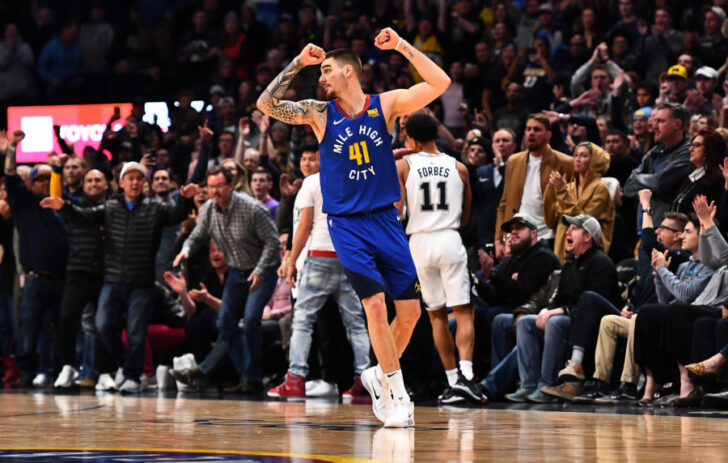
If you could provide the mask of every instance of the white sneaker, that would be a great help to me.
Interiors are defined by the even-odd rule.
[[[54,384],[54,388],[68,388],[74,385],[74,380],[78,377],[78,373],[76,369],[71,365],[64,365]]]
[[[123,395],[123,393],[132,394],[138,394],[141,390],[140,383],[130,378],[125,378],[119,386],[119,390]]]
[[[123,372],[123,368],[119,367],[115,375],[114,379],[115,385],[116,383],[117,388],[121,385],[125,378]]]
[[[306,388],[306,396],[311,397],[323,397],[334,396],[338,395],[338,385],[321,380],[317,381],[319,382],[313,383],[309,389],[307,381]]]
[[[52,382],[51,376],[45,373],[40,373],[35,376],[32,382],[33,386],[37,388],[44,388],[50,386]]]
[[[314,379],[316,380],[312,380],[306,381],[305,385],[305,389],[306,395],[309,395],[310,391],[313,390],[318,387],[321,382],[324,380],[320,379]]]
[[[408,400],[400,400],[392,401],[390,412],[384,423],[384,428],[405,428],[410,426],[410,419],[414,424],[414,414],[411,402]]]
[[[117,386],[115,382],[109,373],[104,373],[99,376],[96,386],[95,384],[95,391],[112,391],[117,390]]]
[[[372,399],[372,407],[375,415],[381,422],[385,423],[390,413],[391,399],[387,382],[378,377],[376,366],[367,369],[362,372],[361,377],[362,384],[369,393]]]

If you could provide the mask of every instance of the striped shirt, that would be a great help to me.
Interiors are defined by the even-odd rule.
[[[203,205],[199,214],[199,221],[183,245],[182,252],[190,254],[197,250],[201,245],[213,239],[221,250],[229,266],[242,271],[251,271],[262,278],[271,268],[278,267],[280,243],[276,228],[269,211],[263,204],[246,194],[233,192],[231,200],[226,209],[221,209],[210,199]]]

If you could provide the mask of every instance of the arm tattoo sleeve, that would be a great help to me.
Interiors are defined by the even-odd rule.
[[[7,175],[16,175],[16,146],[11,144],[8,148],[5,159],[4,172]]]
[[[305,100],[298,102],[285,101],[281,99],[297,74],[303,67],[298,59],[293,59],[295,60],[275,78],[261,95],[258,101],[258,106],[261,111],[270,116],[283,122],[290,124],[302,124],[310,121],[313,116],[317,113],[322,113],[326,111],[326,103],[314,100]]]

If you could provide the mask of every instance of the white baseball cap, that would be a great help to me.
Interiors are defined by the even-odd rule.
[[[135,170],[141,173],[145,178],[147,174],[147,170],[145,166],[138,162],[125,162],[120,174],[120,178],[123,178],[129,171]]]

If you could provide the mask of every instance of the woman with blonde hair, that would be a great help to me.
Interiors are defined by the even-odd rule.
[[[232,172],[234,179],[234,189],[236,192],[245,193],[252,196],[252,191],[249,185],[247,170],[245,167],[238,162],[230,158],[224,160],[221,164],[225,169]]]
[[[574,159],[574,179],[568,183],[557,170],[551,172],[544,196],[544,215],[546,223],[555,233],[554,252],[563,263],[565,256],[566,226],[560,221],[563,215],[576,216],[580,214],[587,214],[593,216],[601,223],[601,247],[606,254],[611,243],[615,216],[615,205],[609,193],[608,187],[601,181],[601,176],[608,170],[610,163],[610,157],[602,148],[590,142],[582,142],[575,147],[573,155]]]

